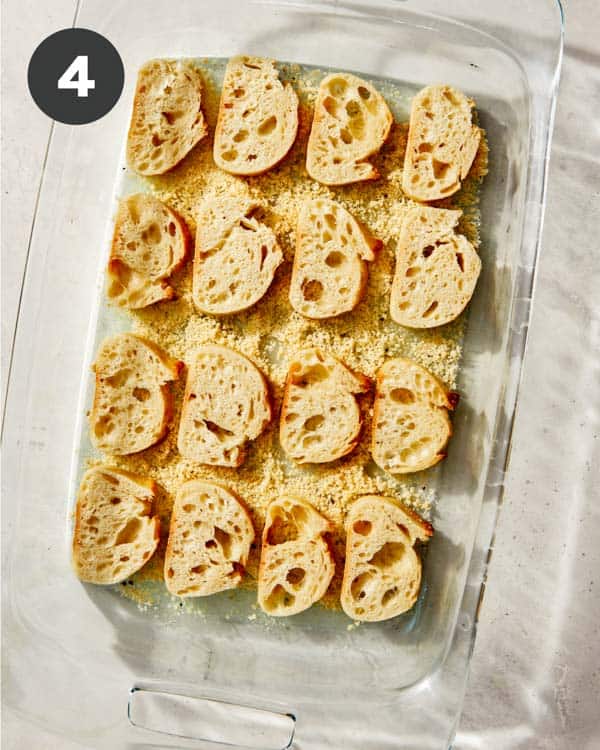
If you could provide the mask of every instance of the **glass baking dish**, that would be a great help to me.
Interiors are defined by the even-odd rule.
[[[562,47],[562,12],[555,0],[452,3],[450,17],[446,3],[386,0],[336,2],[227,0],[216,3],[149,1],[144,4],[82,0],[75,25],[95,29],[114,42],[126,66],[126,89],[117,107],[100,122],[84,127],[53,126],[30,246],[11,369],[4,427],[3,533],[6,707],[67,743],[90,748],[211,747],[220,743],[271,750],[282,748],[449,748],[459,716],[496,517],[501,500],[524,352],[543,215],[546,170]],[[458,385],[462,397],[448,459],[431,476],[438,497],[433,518],[436,533],[427,554],[422,595],[414,611],[389,623],[352,628],[340,614],[323,617],[318,608],[274,627],[229,611],[230,601],[219,597],[203,619],[166,607],[144,610],[108,589],[83,586],[71,573],[65,531],[73,439],[79,419],[81,375],[90,358],[113,205],[136,72],[141,63],[152,57],[227,57],[240,52],[393,80],[414,91],[431,82],[451,83],[474,98],[490,144],[490,169],[481,196],[483,270],[470,310]]]

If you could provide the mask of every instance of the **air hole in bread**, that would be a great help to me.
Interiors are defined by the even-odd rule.
[[[431,256],[435,249],[436,249],[434,245],[428,245],[423,249],[422,253],[423,257],[427,258]]]
[[[132,518],[127,523],[119,532],[115,541],[115,545],[126,544],[134,541],[139,533],[142,525],[139,518]]]
[[[107,385],[114,388],[121,388],[127,381],[131,373],[131,370],[125,368],[117,371],[114,375],[104,378],[103,382]]]
[[[110,499],[110,503],[113,505],[117,505],[121,503],[121,498],[117,497],[114,497]]]
[[[325,259],[325,262],[329,267],[336,268],[342,265],[346,259],[346,256],[342,253],[338,251],[331,251]]]
[[[317,430],[323,424],[324,420],[323,415],[318,414],[312,416],[305,420],[303,427],[305,430],[311,432]]]
[[[340,97],[346,92],[347,88],[347,83],[343,79],[337,78],[333,78],[329,83],[329,90],[333,96]]]
[[[259,125],[258,130],[258,134],[262,136],[268,135],[275,131],[277,124],[277,118],[275,115],[271,115],[271,116],[267,118]]]
[[[357,533],[363,536],[366,536],[370,534],[372,529],[372,523],[367,520],[357,520],[353,525],[353,530]]]
[[[461,104],[451,90],[443,90],[442,94],[452,105],[456,107],[460,107]]]
[[[324,219],[327,225],[331,230],[335,230],[337,226],[337,221],[335,215],[331,213],[328,213],[324,215]]]
[[[260,70],[260,66],[249,62],[245,62],[243,63],[244,67],[245,67],[249,69]]]
[[[301,378],[295,379],[292,381],[296,386],[305,387],[326,380],[329,375],[329,370],[324,364],[317,364],[306,368]]]
[[[399,542],[386,542],[368,561],[368,563],[381,570],[389,568],[399,562],[405,553],[406,549],[405,545]]]
[[[275,546],[287,542],[297,540],[299,533],[298,527],[294,518],[284,511],[282,511],[283,515],[278,515],[274,517],[268,530],[266,539],[266,543],[271,546]]]
[[[241,87],[236,87],[238,88],[234,89],[233,94],[235,98],[240,98],[244,96],[245,94],[245,89]]]
[[[221,154],[222,159],[226,161],[232,161],[236,159],[238,155],[238,152],[234,149],[229,149]]]
[[[444,178],[449,168],[449,164],[438,160],[434,158],[432,163],[434,176],[436,180],[440,180]]]
[[[463,271],[464,273],[464,257],[462,253],[456,253],[456,259],[459,266],[462,272]]]
[[[415,402],[415,394],[411,390],[404,388],[395,388],[390,391],[390,398],[394,401],[399,403],[408,404]]]
[[[434,313],[438,306],[438,301],[433,301],[425,311],[422,316],[423,318],[428,317],[432,314]]]
[[[226,429],[215,423],[209,420],[205,419],[203,421],[207,429],[216,436],[218,440],[222,441],[234,434],[234,432]]]
[[[243,142],[248,136],[248,131],[244,129],[242,129],[235,134],[233,138],[233,141],[237,143]]]
[[[433,151],[433,146],[431,143],[425,142],[420,144],[418,148],[418,152],[423,153],[429,153]]]
[[[386,606],[393,599],[398,595],[399,591],[398,587],[394,587],[387,590],[384,594],[381,601],[382,606]]]
[[[421,271],[421,269],[420,268],[416,266],[412,266],[407,269],[405,275],[406,277],[410,277],[418,275]]]
[[[355,577],[351,584],[351,594],[354,600],[360,600],[366,597],[369,584],[372,584],[376,574],[372,571],[366,571]]]
[[[302,583],[305,577],[306,572],[303,568],[296,567],[289,570],[286,575],[286,581],[292,585],[296,586]]]
[[[206,570],[207,566],[203,565],[198,565],[196,566],[195,566],[190,569],[190,573],[198,575],[202,575]]]
[[[304,299],[308,301],[318,301],[321,299],[323,292],[323,284],[319,281],[314,279],[312,280],[306,280],[301,284],[301,289]]]
[[[135,387],[132,393],[135,399],[141,402],[145,402],[149,399],[151,394],[149,390],[145,388]]]
[[[231,548],[231,535],[219,527],[215,526],[214,529],[214,536],[218,543],[221,547],[226,558],[230,558]]]
[[[353,136],[350,132],[350,131],[345,128],[340,131],[340,136],[342,141],[346,144],[351,144],[354,140]]]
[[[370,91],[365,87],[363,86],[358,86],[357,90],[359,95],[361,99],[366,100],[370,99],[371,95]]]
[[[293,605],[295,600],[295,596],[287,591],[286,591],[284,587],[279,584],[277,584],[266,599],[265,604],[267,610],[274,610],[280,607],[289,607]]]

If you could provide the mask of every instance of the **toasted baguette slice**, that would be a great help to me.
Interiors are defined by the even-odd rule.
[[[156,484],[149,478],[137,476],[125,471],[102,466],[88,470],[81,481],[75,513],[75,526],[72,547],[72,562],[77,576],[84,581],[97,584],[114,584],[128,578],[140,569],[152,556],[158,546],[160,522],[157,516],[152,516],[152,505],[157,489]]]
[[[370,235],[367,231],[349,212],[336,202],[321,197],[306,202],[302,207],[298,220],[296,246],[290,291],[290,303],[295,310],[308,318],[319,319],[333,317],[352,310],[360,301],[365,290],[368,277],[367,261],[374,261],[374,251],[380,248],[382,243]]]
[[[241,465],[245,459],[246,443],[258,437],[271,421],[271,411],[267,382],[260,370],[251,361],[241,354],[224,346],[208,345],[200,348],[188,372],[178,436],[178,449],[181,455],[204,464],[234,467]]]
[[[366,160],[381,148],[391,129],[393,118],[381,94],[369,83],[351,74],[339,73],[326,76],[320,85],[315,105],[314,116],[307,149],[307,171],[312,178],[326,185],[341,185],[359,181],[376,179],[380,173]]]
[[[198,213],[196,243],[193,276],[193,301],[200,312],[216,315],[226,315],[236,313],[251,307],[263,297],[273,280],[274,275],[283,258],[282,252],[273,231],[252,216],[261,205],[248,198],[214,198],[205,202]]]
[[[177,492],[172,513],[164,567],[165,582],[170,593],[182,597],[206,596],[240,585],[255,534],[250,516],[241,501],[227,488],[218,484],[197,480],[184,482]]]
[[[346,522],[346,554],[341,593],[341,604],[347,615],[355,620],[371,622],[386,620],[409,610],[417,600],[421,582],[421,562],[414,549],[417,540],[427,542],[434,532],[431,525],[393,499],[379,496],[363,496],[351,505]]]
[[[412,102],[409,129],[403,175],[402,189],[410,197],[419,201],[430,201],[442,199],[455,193],[461,188],[461,182],[468,174],[479,147],[482,131],[472,123],[472,110],[474,103],[459,91],[448,86],[428,86],[415,96]]]
[[[391,317],[396,323],[413,328],[429,328],[445,324],[455,319],[465,308],[472,296],[481,270],[481,261],[473,246],[463,235],[456,234],[454,230],[462,212],[428,207],[416,207],[407,212],[402,225],[396,253],[396,265],[391,294],[390,305]]]
[[[145,449],[156,443],[166,434],[172,414],[171,394],[168,382],[177,379],[183,363],[171,358],[151,341],[130,333],[122,333],[104,340],[98,352],[93,369],[95,373],[95,393],[90,417],[91,435],[93,442],[99,450],[118,455],[134,453]]]
[[[362,424],[361,412],[355,394],[366,393],[370,388],[370,381],[365,376],[354,373],[337,359],[315,348],[302,350],[290,364],[285,389],[280,422],[280,442],[287,455],[299,463],[323,463],[333,461],[351,452],[357,445]]]
[[[437,463],[445,457],[445,448],[452,433],[452,428],[448,413],[458,403],[458,394],[448,391],[442,382],[427,370],[409,359],[398,358],[386,361],[377,374],[373,419],[372,455],[375,462],[383,469],[393,474],[411,473],[423,470]]]
[[[139,71],[127,144],[127,160],[130,167],[139,174],[147,176],[162,174],[177,165],[200,140],[206,136],[208,130],[202,110],[202,80],[199,72],[191,63],[161,59],[146,62]]]
[[[298,98],[290,83],[282,84],[273,60],[256,57],[239,56],[230,59],[225,74],[214,141],[214,160],[218,167],[232,174],[249,176],[263,173],[281,161],[293,145],[298,130]]]
[[[174,297],[174,291],[166,279],[183,264],[187,255],[191,238],[184,220],[164,203],[148,194],[135,194],[121,201],[118,209],[108,269],[108,297],[120,306],[132,309],[138,309]]]
[[[262,537],[262,544],[258,583],[258,601],[261,608],[270,616],[287,616],[296,614],[308,608],[325,594],[334,574],[335,565],[326,536],[332,529],[331,524],[306,501],[298,498],[284,497],[268,505]]]

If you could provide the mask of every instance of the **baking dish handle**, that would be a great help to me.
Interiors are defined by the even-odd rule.
[[[128,717],[131,724],[136,727],[180,738],[247,749],[268,750],[285,750],[291,746],[294,737],[295,719],[293,715],[202,697],[197,697],[155,689],[133,686],[130,691],[128,707]]]

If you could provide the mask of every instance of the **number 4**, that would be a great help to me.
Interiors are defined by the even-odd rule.
[[[76,89],[78,97],[87,97],[89,89],[95,89],[95,81],[88,78],[88,55],[78,55],[67,68],[58,80],[58,89]]]

